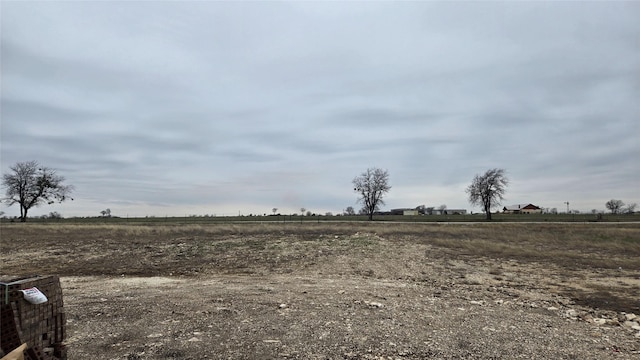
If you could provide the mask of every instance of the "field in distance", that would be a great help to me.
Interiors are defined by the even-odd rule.
[[[625,316],[640,315],[640,223],[485,223],[463,224],[368,222],[313,222],[206,224],[163,223],[143,224],[5,223],[1,224],[0,275],[3,279],[36,274],[61,275],[68,319],[70,359],[116,359],[291,358],[395,359],[450,358],[603,358],[615,353],[617,358],[633,358],[640,354],[638,320],[625,321]]]

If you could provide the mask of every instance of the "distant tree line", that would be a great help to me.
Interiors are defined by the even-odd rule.
[[[606,208],[611,211],[612,214],[618,214],[623,213],[630,214],[634,213],[637,206],[637,204],[636,203],[632,203],[625,206],[625,204],[622,200],[612,199],[605,203]]]
[[[20,221],[25,223],[29,210],[40,205],[73,200],[70,195],[75,188],[71,185],[66,185],[64,177],[57,174],[56,170],[42,166],[36,160],[26,162],[19,162],[10,167],[10,172],[2,175],[2,185],[5,189],[5,196],[0,201],[10,206],[18,203],[20,210]],[[384,198],[392,188],[389,181],[389,171],[374,167],[367,169],[352,180],[353,189],[358,195],[357,202],[363,205],[357,213],[361,215],[366,215],[370,221],[384,203]],[[491,220],[491,210],[500,204],[504,197],[509,180],[504,169],[496,168],[487,170],[484,174],[476,174],[471,183],[466,189],[469,202],[482,208],[487,220]],[[622,200],[612,199],[605,203],[605,207],[613,214],[628,213],[634,213],[637,206],[636,202],[626,205]],[[422,205],[416,208],[420,214],[432,214],[436,208]],[[355,209],[350,205],[344,211],[342,215],[356,215]],[[301,206],[300,211],[302,216],[312,216],[317,215]],[[49,218],[62,218],[62,214],[52,212],[42,217]],[[100,211],[101,217],[111,217],[111,210],[107,209]],[[442,213],[448,208],[443,204],[437,208]],[[275,206],[272,210],[272,215],[280,215]],[[557,213],[557,209],[553,208],[548,213]],[[333,216],[332,212],[327,212],[325,216]],[[0,216],[4,215],[3,211]]]

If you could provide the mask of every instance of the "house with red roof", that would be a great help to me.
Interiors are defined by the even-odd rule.
[[[506,205],[503,209],[503,213],[508,214],[537,214],[542,213],[542,208],[539,207],[535,205],[528,203],[530,204],[519,204],[507,206]]]

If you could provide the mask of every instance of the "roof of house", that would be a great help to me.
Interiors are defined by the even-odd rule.
[[[539,207],[529,203],[525,204],[520,204],[505,206],[504,209],[506,211],[516,211],[524,209],[533,209],[535,210],[540,209]]]

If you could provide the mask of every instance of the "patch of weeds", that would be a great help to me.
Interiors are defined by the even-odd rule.
[[[377,238],[372,235],[358,235],[347,238],[346,241],[340,241],[341,245],[345,246],[360,247],[369,247],[377,244]]]
[[[185,352],[181,350],[175,349],[167,349],[163,351],[162,350],[161,356],[163,356],[163,358],[170,359],[182,359],[186,357]]]
[[[232,240],[230,241],[221,241],[215,242],[211,244],[216,250],[227,250],[237,248],[243,246],[243,244],[237,241]]]
[[[640,301],[636,296],[627,297],[612,293],[606,290],[600,290],[592,292],[575,289],[564,293],[563,295],[570,297],[576,304],[602,310],[609,310],[619,312],[623,312],[636,313],[640,311]]]
[[[243,248],[248,248],[254,250],[263,250],[267,247],[265,241],[261,240],[228,240],[224,241],[215,242],[211,244],[215,250],[220,251],[226,251],[234,249]]]
[[[365,277],[373,277],[375,276],[375,272],[371,269],[367,269],[369,270],[357,270],[353,272],[356,274]]]
[[[461,284],[465,285],[469,285],[474,286],[483,285],[482,281],[478,280],[480,279],[470,278],[466,278],[460,282]]]
[[[471,343],[468,341],[464,339],[459,339],[457,342],[457,347],[462,350],[467,350],[471,348]]]

